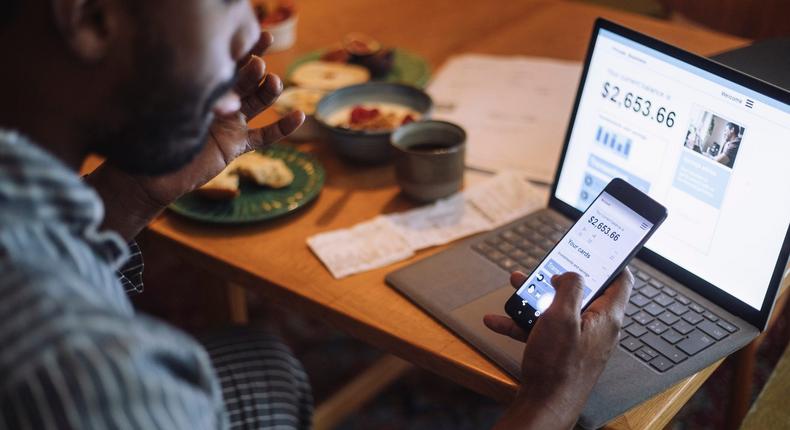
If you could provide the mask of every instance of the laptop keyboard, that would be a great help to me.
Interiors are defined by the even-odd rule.
[[[664,372],[730,335],[738,330],[736,326],[721,318],[709,310],[644,272],[631,266],[635,278],[633,291],[625,311],[625,317],[620,336],[620,346],[658,371]]]
[[[625,317],[619,339],[620,347],[659,372],[664,372],[737,331],[737,327],[643,271],[631,265],[630,269],[634,275],[634,287],[625,312]],[[499,232],[472,246],[473,250],[508,272],[521,271],[528,274],[533,271],[556,242],[560,240],[570,226],[567,221],[562,222],[544,212],[529,217],[509,229]]]
[[[473,245],[473,249],[508,272],[519,271],[529,273],[533,271],[555,243],[561,239],[570,226],[562,224],[552,217],[545,214],[536,214],[510,229],[501,232]]]

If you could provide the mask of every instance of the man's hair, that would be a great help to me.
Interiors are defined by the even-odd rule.
[[[730,132],[734,132],[738,137],[741,133],[741,127],[735,123],[729,122],[726,125],[726,126]]]

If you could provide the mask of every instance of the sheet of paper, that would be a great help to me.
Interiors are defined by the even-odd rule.
[[[395,226],[385,216],[379,216],[370,221],[365,222],[348,229],[337,230],[312,236],[307,241],[308,245],[324,264],[335,278],[342,278],[352,274],[385,266],[410,257],[415,254],[413,249]]]
[[[581,71],[580,63],[541,58],[519,56],[507,57],[468,54],[451,58],[427,88],[435,103],[433,117],[457,123],[466,129],[468,135],[467,166],[495,172],[507,169],[521,170],[531,179],[548,183],[552,181],[566,130]]]
[[[400,231],[403,236],[414,250],[418,250],[447,243],[463,237],[491,229],[492,225],[490,221],[466,201],[463,194],[458,194],[450,198],[439,201],[431,205],[405,212],[393,214],[387,216]]]
[[[491,179],[465,192],[466,201],[477,209],[496,227],[503,225],[547,205],[548,193],[544,188],[536,186],[524,180],[521,172],[513,171],[504,171]]]

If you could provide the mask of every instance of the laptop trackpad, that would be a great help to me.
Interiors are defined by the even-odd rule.
[[[515,291],[511,286],[505,286],[451,311],[450,317],[453,327],[451,327],[470,343],[481,351],[514,377],[519,378],[520,372],[520,365],[524,348],[524,344],[502,335],[493,332],[483,324],[483,315],[490,314],[506,315],[504,311],[504,305],[507,300]]]

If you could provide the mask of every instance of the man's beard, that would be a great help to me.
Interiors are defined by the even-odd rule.
[[[124,116],[118,125],[89,124],[84,131],[91,141],[93,150],[103,156],[111,163],[130,174],[150,176],[158,176],[176,171],[188,164],[205,146],[213,118],[212,109],[216,102],[234,86],[235,80],[222,83],[206,96],[204,88],[185,77],[175,77],[172,59],[176,57],[172,49],[156,41],[140,39],[135,57],[136,68],[133,75],[135,79],[118,89],[116,99],[122,106]]]

